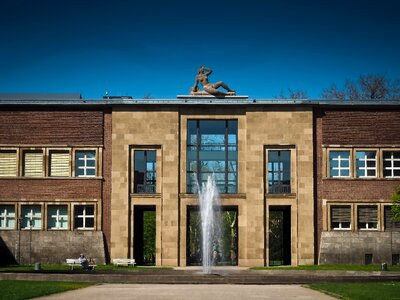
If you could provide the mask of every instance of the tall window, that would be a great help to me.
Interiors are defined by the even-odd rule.
[[[331,229],[336,230],[350,230],[351,228],[351,206],[347,205],[342,205],[344,206],[331,206]]]
[[[356,176],[359,177],[376,177],[376,165],[377,167],[376,151],[356,151]]]
[[[134,193],[156,193],[156,150],[134,150]]]
[[[15,227],[15,206],[13,205],[0,205],[0,229],[14,229]]]
[[[400,151],[384,151],[383,154],[383,173],[384,177],[400,177]]]
[[[24,151],[23,154],[23,176],[30,177],[40,177],[44,176],[43,159],[43,151],[41,150],[39,151]]]
[[[41,206],[39,205],[23,205],[21,210],[22,222],[21,227],[25,229],[41,229],[42,227],[42,219]]]
[[[47,207],[47,211],[48,229],[57,230],[64,230],[68,229],[68,209],[67,205],[50,205],[48,206]]]
[[[373,230],[377,229],[378,219],[378,213],[377,206],[358,206],[358,227],[360,230],[364,230],[373,229]]]
[[[74,224],[74,228],[79,230],[80,229],[94,229],[94,205],[76,205],[74,208],[74,217],[75,215]]]
[[[17,176],[17,155],[15,150],[0,150],[0,176]]]
[[[49,152],[49,175],[53,177],[66,177],[70,176],[70,155],[69,151],[59,151],[54,150]]]
[[[76,151],[75,154],[75,176],[80,177],[95,177],[96,175],[96,151]]]
[[[290,150],[268,150],[268,193],[273,194],[285,194],[291,192],[290,179],[291,174],[290,167]]]
[[[196,193],[198,190],[197,181],[200,185],[206,182],[209,176],[213,175],[220,193],[237,193],[237,171],[238,149],[238,141],[237,137],[238,125],[237,120],[188,120],[187,129],[187,193]]]
[[[329,161],[330,177],[349,177],[350,175],[350,151],[330,151],[329,154]]]

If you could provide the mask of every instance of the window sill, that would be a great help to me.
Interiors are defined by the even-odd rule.
[[[161,194],[159,193],[131,193],[130,196],[132,198],[160,198],[161,196]]]
[[[266,196],[268,198],[296,198],[296,193],[282,194],[271,194],[267,193]]]
[[[238,194],[219,194],[220,199],[246,199],[246,194],[240,193],[236,193]],[[182,193],[178,195],[183,198],[198,198],[198,194],[196,193]]]
[[[322,177],[322,180],[334,181],[337,180],[342,181],[340,180],[347,181],[400,181],[400,177]]]

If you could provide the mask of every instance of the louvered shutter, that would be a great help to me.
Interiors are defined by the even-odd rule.
[[[377,223],[377,206],[363,206],[358,208],[358,222],[363,223]]]
[[[24,176],[31,177],[39,177],[43,176],[43,153],[41,152],[24,152]]]
[[[332,206],[331,209],[331,221],[337,223],[351,222],[351,207],[349,206]]]
[[[385,212],[384,210],[385,218],[385,230],[387,230],[400,231],[400,221],[393,221],[391,218],[393,217],[393,213],[390,206],[385,206]]]
[[[50,176],[62,177],[66,177],[70,176],[70,155],[68,151],[53,151],[55,152],[50,152]]]
[[[16,151],[0,151],[0,176],[16,176],[17,168],[17,158]]]

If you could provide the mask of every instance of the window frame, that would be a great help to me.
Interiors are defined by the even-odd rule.
[[[363,179],[374,178],[378,178],[379,170],[379,164],[380,162],[379,157],[379,153],[378,149],[374,148],[369,149],[361,148],[356,148],[355,147],[353,157],[354,155],[354,177],[356,178]],[[364,175],[362,176],[358,176],[357,173],[358,168],[357,167],[357,153],[360,152],[375,152],[375,159],[368,159],[364,153],[364,158],[363,160],[365,163],[363,168],[359,168],[364,170]],[[375,167],[368,167],[368,161],[375,161]],[[368,175],[368,170],[374,170],[376,175],[372,176]]]
[[[292,166],[292,152],[293,148],[279,148],[271,147],[271,148],[267,146],[266,157],[266,181],[267,193],[270,195],[280,195],[291,194],[292,192],[292,171],[293,173]],[[272,172],[269,168],[269,162],[270,164],[269,156],[270,152],[275,151],[279,152],[284,151],[289,153],[289,191],[284,193],[271,193],[269,180],[269,176],[270,172]],[[276,186],[285,186],[280,182],[284,182],[279,179],[278,182],[281,183]],[[278,174],[282,174],[279,168],[278,170]],[[278,163],[283,161],[278,159]],[[284,172],[282,171],[282,173],[286,173]],[[280,155],[277,156],[280,157]]]
[[[0,152],[14,152],[15,150],[16,156],[16,166],[15,164],[16,171],[14,175],[8,176],[1,176],[0,174],[0,179],[11,177],[14,178],[19,176],[19,172],[20,166],[19,168],[20,154],[20,149],[15,147],[0,147]]]
[[[95,231],[96,229],[97,211],[96,204],[94,203],[85,203],[83,204],[73,204],[73,230],[84,231]],[[86,219],[90,217],[91,219],[93,216],[93,227],[86,227]],[[84,207],[83,214],[81,215],[77,215],[76,212],[76,208],[81,206]],[[86,215],[86,208],[90,206],[94,207],[93,208],[93,215]],[[79,218],[82,217],[83,221],[83,227],[77,227],[77,219]]]
[[[132,172],[133,176],[132,181],[133,184],[132,193],[137,194],[156,194],[157,192],[157,181],[158,158],[157,160],[158,154],[158,149],[152,148],[133,148],[131,154],[132,152],[132,165],[133,163]],[[136,187],[135,166],[135,155],[139,152],[144,152],[144,166],[145,164],[144,173],[144,179],[143,177],[144,183],[143,182],[144,187],[144,191],[142,192],[137,191]],[[147,168],[147,152],[151,152],[150,151],[154,152],[155,156],[154,166],[154,170],[152,171],[148,171]],[[147,174],[149,173],[153,173],[154,175],[154,191],[150,191],[148,192],[146,191],[147,181]]]
[[[19,164],[20,174],[18,174],[22,177],[31,178],[39,178],[46,177],[46,165],[45,152],[43,147],[33,147],[29,148],[21,148],[20,151],[20,159]],[[25,170],[25,154],[30,152],[31,153],[33,152],[42,153],[42,171],[40,176],[29,176],[25,175],[26,171]]]
[[[81,178],[94,178],[99,177],[100,169],[100,167],[99,148],[74,148],[72,149],[73,153],[73,160],[72,165],[73,163],[72,177]],[[80,176],[76,174],[77,166],[76,161],[77,163],[77,152],[95,152],[95,167],[94,165],[95,174],[93,175],[86,175]]]
[[[327,177],[332,178],[340,179],[341,178],[352,178],[353,176],[353,149],[349,148],[328,148],[327,155]],[[330,153],[333,152],[349,152],[349,175],[347,176],[342,176],[341,177],[340,172],[338,176],[331,176],[331,164]],[[340,168],[339,171],[341,170]]]
[[[400,178],[400,175],[398,176],[385,176],[385,170],[387,170],[384,165],[384,164],[386,160],[384,157],[384,153],[387,152],[395,153],[393,152],[395,152],[400,154],[400,149],[396,148],[394,149],[386,148],[382,148],[380,149],[381,155],[380,153],[382,167],[381,176],[383,178],[391,179],[392,178]],[[400,167],[394,167],[394,161],[399,161],[400,163],[400,158],[394,159],[388,161],[391,161],[391,167],[389,168],[388,169],[391,170],[392,175],[396,169],[397,170],[400,172]]]
[[[47,230],[52,231],[66,231],[70,230],[70,216],[71,216],[70,212],[69,205],[65,203],[50,203],[46,204],[46,226]],[[49,212],[49,207],[54,207],[56,206],[62,206],[67,208],[66,214],[67,220],[66,219],[67,224],[66,228],[52,227],[49,226],[49,220],[50,220],[52,216],[49,215],[50,211]],[[57,225],[57,220],[56,223]]]
[[[0,230],[13,230],[17,229],[18,225],[18,213],[17,208],[15,203],[8,203],[4,202],[6,203],[1,203],[0,206],[10,206],[14,207],[14,226],[12,227],[1,227],[0,225]],[[0,214],[4,213],[3,214],[5,215],[2,216],[0,215],[0,218],[4,218],[5,222],[7,220],[8,216],[5,212],[5,210],[1,210],[0,208]]]
[[[67,178],[71,177],[72,173],[72,149],[70,148],[46,148],[46,154],[47,162],[46,160],[47,172],[46,177],[53,178]],[[51,154],[54,152],[68,152],[69,158],[69,175],[67,176],[52,176],[51,173]]]
[[[200,155],[202,147],[225,147],[224,151],[209,150],[212,151],[224,153],[224,171],[213,174],[224,174],[224,190],[218,192],[221,194],[237,194],[239,187],[238,173],[239,165],[239,118],[219,118],[215,119],[205,118],[188,118],[186,121],[186,145],[185,143],[186,159],[185,163],[186,170],[185,174],[186,182],[185,190],[187,194],[195,194],[198,192],[193,192],[189,185],[191,181],[188,177],[192,174],[198,178],[200,182],[205,182],[205,180],[201,180],[202,174],[206,174],[211,172],[201,172],[201,162]],[[200,122],[225,122],[224,133],[224,144],[201,144],[201,138],[202,134],[201,130]],[[188,167],[188,153],[193,151],[188,151],[190,147],[195,147],[195,151],[196,160],[192,160],[196,165],[196,171],[191,171]],[[196,122],[196,139],[195,143],[190,143],[189,132],[189,122]],[[236,137],[235,144],[230,144],[229,139],[230,131],[229,122],[236,122],[236,130],[235,135]],[[236,171],[230,171],[230,169],[234,169],[229,164],[229,154],[231,153],[236,153]],[[230,188],[232,182],[234,182],[235,191],[231,193]],[[233,180],[229,180],[231,174],[235,179]],[[228,150],[233,147],[237,149],[234,151]],[[217,183],[217,187],[221,185]]]
[[[368,203],[360,203],[356,205],[357,225],[357,229],[360,231],[380,231],[380,207],[379,203],[370,204]],[[369,207],[375,207],[376,209],[376,227],[369,228],[368,224],[374,222],[360,222],[360,209],[364,208],[368,208]],[[360,223],[365,223],[366,225],[366,227],[362,227],[361,228]]]
[[[21,219],[21,225],[20,229],[23,230],[43,230],[44,220],[43,207],[42,203],[21,203],[19,209],[19,216]],[[40,208],[40,228],[38,227],[22,227],[25,217],[25,215],[23,215],[23,208],[26,206],[39,206]],[[30,220],[34,219],[33,218],[33,216],[31,214]],[[32,208],[31,211],[32,213]]]
[[[328,207],[329,211],[329,227],[330,231],[352,231],[353,229],[353,205],[346,203],[332,203],[331,205],[330,203]],[[343,222],[339,222],[339,227],[334,227],[333,224],[333,218],[332,209],[336,207],[349,207],[350,209],[350,214],[349,227],[342,227],[342,223],[345,223]]]

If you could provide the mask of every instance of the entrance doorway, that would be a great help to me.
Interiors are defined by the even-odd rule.
[[[270,206],[269,209],[269,266],[287,265],[291,265],[291,217],[290,206]]]
[[[156,207],[154,206],[134,205],[134,254],[135,262],[139,265],[155,265],[156,234]]]
[[[212,251],[218,251],[218,257],[214,263],[216,265],[238,265],[238,208],[235,206],[224,206],[219,209],[221,223],[220,226],[215,226],[212,239],[213,241]],[[198,206],[187,206],[187,266],[198,266],[202,265],[202,256],[201,241],[202,237],[201,228],[201,220],[199,208]],[[220,239],[216,237],[220,235]]]

